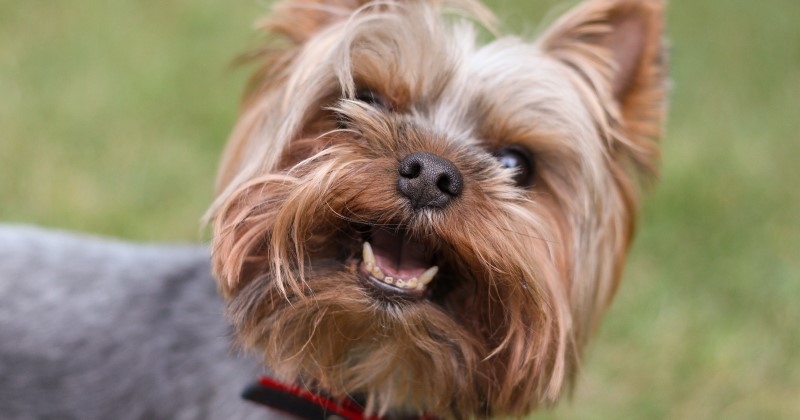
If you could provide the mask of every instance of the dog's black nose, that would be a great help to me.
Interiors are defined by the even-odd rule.
[[[408,198],[415,209],[430,207],[441,208],[462,194],[463,188],[463,177],[453,163],[446,159],[431,153],[423,152],[417,152],[408,155],[400,163],[398,171],[400,176],[398,184],[400,192]]]

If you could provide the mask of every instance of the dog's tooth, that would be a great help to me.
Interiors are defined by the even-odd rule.
[[[380,268],[376,265],[374,265],[370,271],[373,277],[374,277],[379,280],[384,280],[385,276],[385,275]]]
[[[421,275],[420,275],[418,279],[419,283],[423,285],[424,286],[426,286],[431,282],[438,272],[439,269],[438,266],[433,266],[427,270]]]
[[[400,288],[406,288],[406,281],[400,278],[399,277],[394,285]]]
[[[362,256],[363,261],[365,267],[367,271],[372,271],[373,267],[375,267],[375,259],[373,251],[370,243],[366,241],[363,243]]]
[[[410,289],[416,289],[419,283],[417,278],[415,276],[414,278],[408,279],[406,282],[406,287]]]
[[[389,284],[393,284],[394,282],[394,278],[390,276],[386,276],[383,280],[385,283]]]

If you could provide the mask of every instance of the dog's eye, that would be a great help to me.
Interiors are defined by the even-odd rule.
[[[523,187],[527,187],[532,185],[534,176],[534,162],[531,153],[523,147],[513,145],[502,148],[493,154],[498,160],[502,167],[515,170],[514,180],[517,185]]]
[[[379,94],[371,90],[367,89],[363,89],[356,92],[355,99],[357,100],[379,108],[385,109],[389,109],[389,105],[387,100]]]

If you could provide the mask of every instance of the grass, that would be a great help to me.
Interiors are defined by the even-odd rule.
[[[572,400],[536,417],[559,419],[625,418],[726,419],[800,419],[800,328],[800,219],[800,164],[800,25],[800,1],[774,0],[768,3],[739,0],[672,1],[669,19],[672,48],[673,106],[664,152],[663,179],[648,200],[622,288],[586,360],[583,374]],[[93,0],[50,2],[0,0],[0,219],[151,241],[200,239],[198,220],[211,198],[215,164],[234,119],[246,72],[230,71],[227,63],[253,43],[250,25],[267,7],[257,1],[131,2]],[[556,1],[499,0],[491,3],[512,29],[526,28],[533,34],[543,12],[560,3]]]

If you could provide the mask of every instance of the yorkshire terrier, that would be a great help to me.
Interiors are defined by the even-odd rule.
[[[260,64],[221,162],[216,198],[207,215],[213,226],[212,265],[239,345],[258,354],[275,378],[336,397],[348,397],[364,403],[367,413],[396,417],[431,415],[443,418],[520,416],[557,400],[575,377],[583,349],[615,294],[633,234],[642,187],[656,175],[666,101],[663,0],[586,0],[558,19],[534,41],[497,35],[494,18],[481,4],[468,0],[283,0],[261,26],[277,40],[252,57]]]
[[[138,245],[24,227],[0,226],[0,415],[3,419],[62,418],[99,419],[221,419],[274,418],[275,414],[238,400],[239,389],[266,369],[282,390],[295,390],[315,401],[349,402],[368,418],[460,418],[519,417],[556,401],[574,381],[583,349],[616,291],[633,233],[641,192],[656,175],[666,93],[662,0],[584,0],[532,41],[498,35],[492,14],[473,0],[282,0],[263,24],[274,41],[251,56],[259,65],[221,163],[216,198],[206,215],[213,228],[211,265],[205,246]],[[235,342],[263,363],[233,358],[218,291],[222,295]]]

